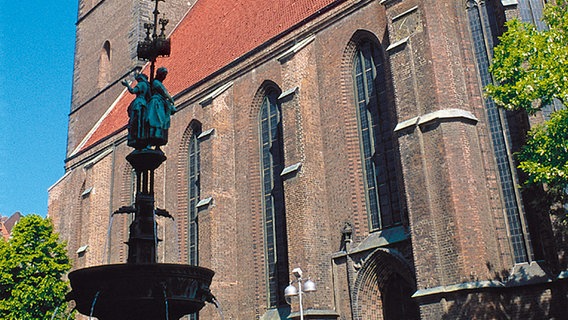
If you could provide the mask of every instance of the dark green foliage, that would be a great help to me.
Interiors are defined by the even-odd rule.
[[[568,1],[562,0],[555,5],[549,4],[545,6],[543,20],[548,26],[548,30],[538,31],[534,25],[514,20],[507,22],[507,31],[500,38],[500,44],[495,48],[494,57],[490,69],[496,84],[486,86],[486,92],[498,105],[507,109],[523,109],[532,114],[556,99],[565,104],[568,100]],[[565,190],[568,184],[568,111],[562,110],[552,114],[550,120],[533,128],[527,135],[527,144],[518,155],[521,169],[528,174],[528,183],[543,183],[552,192]]]
[[[549,188],[555,188],[563,190],[568,186],[568,109],[563,109],[553,113],[550,120],[534,127],[529,133],[530,138],[517,157],[520,162],[519,167],[524,171],[530,173],[528,180],[529,183],[546,183]]]
[[[558,5],[545,5],[543,20],[550,28],[539,32],[533,24],[512,20],[506,23],[507,30],[500,38],[500,43],[494,50],[494,55],[490,71],[497,84],[489,85],[485,88],[488,95],[492,97],[496,104],[507,109],[523,109],[532,114],[555,99],[564,102],[568,101],[568,1],[558,1]]]
[[[557,222],[562,225],[567,232],[568,230],[568,220],[566,214],[566,206],[562,205],[568,203],[568,117],[568,109],[563,109],[552,113],[550,120],[534,127],[528,133],[529,138],[526,144],[517,155],[519,162],[519,168],[528,173],[527,184],[545,184],[547,193],[546,198],[549,204],[552,204],[550,212],[554,214],[559,218]]]
[[[64,297],[68,290],[68,283],[61,278],[71,267],[64,244],[58,241],[58,235],[54,233],[52,222],[37,215],[30,215],[22,218],[12,231],[12,238],[8,241],[0,240],[0,319],[11,320],[40,320],[51,319],[56,309],[60,310],[54,319],[62,319],[66,306]]]

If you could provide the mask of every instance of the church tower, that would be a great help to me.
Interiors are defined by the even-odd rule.
[[[119,82],[124,79],[130,79],[133,71],[143,66],[144,62],[137,59],[137,42],[145,36],[144,23],[152,22],[150,18],[153,8],[151,0],[122,1],[118,0],[79,0],[78,16],[76,24],[76,41],[72,101],[69,117],[69,123],[67,157],[72,156],[78,146],[125,88]],[[168,6],[163,6],[162,12],[169,20],[168,30],[170,33],[197,0],[168,0]]]

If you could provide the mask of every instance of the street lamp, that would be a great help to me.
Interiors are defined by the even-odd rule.
[[[290,302],[290,298],[294,296],[298,296],[299,300],[300,320],[304,320],[303,309],[303,299],[302,297],[303,293],[307,293],[316,291],[316,285],[312,280],[308,279],[304,280],[302,277],[302,271],[299,267],[292,270],[292,274],[296,277],[295,281],[291,281],[290,285],[285,288],[284,293],[286,299],[289,304]],[[294,282],[298,282],[298,287],[293,285]]]

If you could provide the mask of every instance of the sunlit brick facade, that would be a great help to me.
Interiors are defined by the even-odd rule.
[[[490,79],[486,69],[504,22],[538,1],[362,0],[225,0],[169,1],[160,4],[171,21],[172,56],[157,60],[171,71],[164,83],[174,97],[179,111],[173,116],[168,145],[162,149],[169,159],[156,171],[156,206],[167,209],[176,220],[158,218],[159,262],[194,263],[216,271],[212,289],[223,308],[226,319],[298,319],[298,302],[287,305],[282,290],[294,277],[290,270],[300,266],[319,288],[304,298],[307,319],[561,319],[566,301],[566,262],[560,242],[555,241],[549,217],[530,207],[534,192],[519,190],[520,179],[511,154],[518,148],[529,122],[525,114],[499,111],[481,92]],[[81,1],[78,20],[73,103],[71,110],[65,175],[50,188],[49,212],[63,238],[68,241],[75,268],[126,261],[129,217],[112,212],[133,202],[133,173],[125,157],[131,150],[126,144],[126,108],[133,97],[119,84],[122,79],[132,80],[135,68],[148,72],[135,55],[135,42],[143,37],[139,30],[151,1]],[[216,320],[219,316],[213,305],[205,307],[199,318]]]

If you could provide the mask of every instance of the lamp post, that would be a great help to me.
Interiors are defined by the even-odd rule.
[[[303,307],[303,296],[302,298],[303,293],[307,293],[316,291],[316,285],[312,280],[308,279],[303,279],[302,276],[303,272],[300,268],[296,268],[292,270],[292,274],[296,277],[296,281],[291,281],[290,285],[286,287],[284,293],[287,300],[294,296],[298,296],[299,300],[300,320],[304,320]],[[298,283],[298,287],[294,286],[294,282]]]

